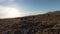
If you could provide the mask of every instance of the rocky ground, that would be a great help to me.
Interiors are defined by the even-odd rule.
[[[51,12],[44,14],[31,16],[23,17],[19,18],[21,17],[16,18],[4,19],[0,19],[0,34],[60,34],[60,11],[54,11],[56,12]]]

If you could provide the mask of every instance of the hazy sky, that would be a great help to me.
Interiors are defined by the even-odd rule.
[[[10,18],[14,17],[18,17],[21,16],[19,17],[30,15],[37,14],[41,14],[49,11],[60,10],[60,0],[0,0],[0,18],[7,18],[12,17]]]

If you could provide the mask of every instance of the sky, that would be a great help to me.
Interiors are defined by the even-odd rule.
[[[60,0],[0,0],[0,18],[8,18],[21,17],[26,16],[39,14],[43,14],[47,12],[53,11],[60,10]]]

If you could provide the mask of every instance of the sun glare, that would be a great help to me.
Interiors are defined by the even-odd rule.
[[[19,10],[17,8],[7,7],[3,7],[1,10],[1,14],[4,15],[0,17],[1,18],[9,18],[20,17],[21,16]]]
[[[18,17],[19,16],[19,12],[18,9],[14,8],[10,8],[8,11],[9,16],[12,17]]]
[[[3,16],[0,16],[1,19],[7,18],[11,18],[20,17],[27,16],[28,14],[22,11],[15,7],[16,8],[12,7],[4,7],[2,6],[0,10],[1,10],[1,15]]]

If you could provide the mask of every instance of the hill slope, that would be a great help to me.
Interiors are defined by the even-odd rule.
[[[52,31],[52,30],[59,33],[60,31],[60,11],[54,11],[56,12],[51,12],[44,14],[31,16],[23,17],[14,18],[6,19],[0,19],[0,34],[43,34],[41,33],[45,34],[48,34],[48,31]],[[52,34],[51,32],[50,34]],[[55,34],[57,34],[56,32]],[[59,30],[58,31],[58,29],[59,29]]]

